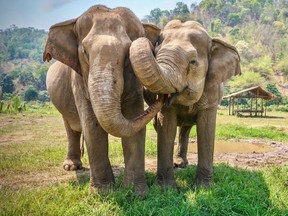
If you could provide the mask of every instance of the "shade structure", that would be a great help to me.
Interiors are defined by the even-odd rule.
[[[264,101],[265,101],[277,98],[275,95],[265,90],[259,86],[255,86],[255,87],[248,88],[231,94],[229,95],[224,96],[223,99],[229,99],[229,115],[236,115],[241,116],[248,113],[251,116],[261,116],[265,115],[266,117],[266,106],[264,105]],[[243,107],[239,108],[239,99],[240,99],[243,98],[250,99],[250,106],[248,109],[247,107],[243,108]]]

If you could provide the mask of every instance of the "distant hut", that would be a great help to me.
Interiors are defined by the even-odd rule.
[[[250,115],[251,116],[266,116],[266,101],[269,100],[277,98],[275,95],[263,89],[259,86],[255,86],[229,95],[223,97],[223,99],[228,99],[229,101],[229,115],[234,115],[241,116],[246,113]],[[249,103],[245,106],[240,106],[239,100],[241,99],[248,99]]]

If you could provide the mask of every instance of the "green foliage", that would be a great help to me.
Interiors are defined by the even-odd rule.
[[[24,93],[24,100],[27,101],[34,101],[38,99],[38,94],[39,94],[36,88],[32,86],[28,86],[28,87]]]
[[[14,90],[13,76],[10,74],[2,74],[1,83],[3,93],[12,93]]]
[[[6,93],[13,93],[21,95],[25,94],[23,91],[29,87],[27,86],[33,86],[38,91],[46,90],[46,73],[48,69],[48,65],[42,63],[42,55],[47,34],[44,30],[39,30],[32,28],[19,28],[13,24],[11,27],[5,30],[0,30],[0,100],[4,95]]]
[[[261,86],[264,82],[265,81],[263,77],[261,77],[259,73],[257,73],[250,71],[246,71],[240,76],[238,76],[230,80],[227,85],[231,87],[229,88],[236,89],[231,92],[233,92],[236,90],[242,90],[250,87],[257,86]]]
[[[19,95],[7,94],[5,94],[5,101],[1,100],[0,103],[0,113],[18,113],[23,111],[26,110],[26,105],[21,99]]]
[[[241,14],[235,13],[230,13],[228,16],[227,21],[227,25],[230,26],[234,27],[235,26],[240,23],[241,23]]]
[[[45,40],[48,34],[43,30],[39,30],[32,28],[19,28],[13,24],[11,27],[5,30],[0,30],[0,53],[2,56],[0,59],[4,60],[23,59],[30,58],[37,61],[41,62],[42,58],[42,54]]]
[[[276,96],[278,97],[278,98],[271,100],[270,100],[265,104],[268,105],[280,105],[280,104],[282,101],[282,96],[278,89],[277,88],[275,84],[268,83],[266,87],[266,90],[270,92]]]

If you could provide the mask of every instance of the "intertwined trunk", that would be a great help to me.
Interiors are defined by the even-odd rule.
[[[144,38],[140,38],[133,42],[130,48],[130,60],[135,73],[138,78],[143,85],[148,88],[151,92],[161,94],[167,94],[171,93],[180,92],[187,86],[186,74],[188,65],[187,56],[183,55],[183,52],[180,47],[172,46],[165,48],[160,49],[157,54],[157,58],[154,57],[152,50],[153,48],[148,39]]]
[[[90,67],[88,82],[88,89],[92,106],[100,125],[110,134],[119,137],[127,137],[133,135],[144,127],[157,113],[163,105],[163,99],[159,99],[153,104],[141,115],[133,119],[126,119],[121,112],[121,96],[123,92],[124,85],[123,70],[125,57],[120,55],[121,53],[117,47],[113,48],[104,46],[99,52],[102,52],[95,59],[93,63]]]

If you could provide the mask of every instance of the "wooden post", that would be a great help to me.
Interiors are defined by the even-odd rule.
[[[263,111],[264,113],[263,104],[263,97],[261,97],[261,117],[263,117]]]
[[[258,112],[258,98],[259,92],[258,94],[258,90],[257,88],[256,99],[256,111],[255,115],[257,116]]]
[[[231,97],[229,97],[229,115],[231,115]]]
[[[251,100],[250,109],[250,116],[252,116],[253,104],[253,97],[251,97],[250,100]]]
[[[232,115],[236,114],[234,112],[234,103],[235,101],[233,96],[232,101]]]

